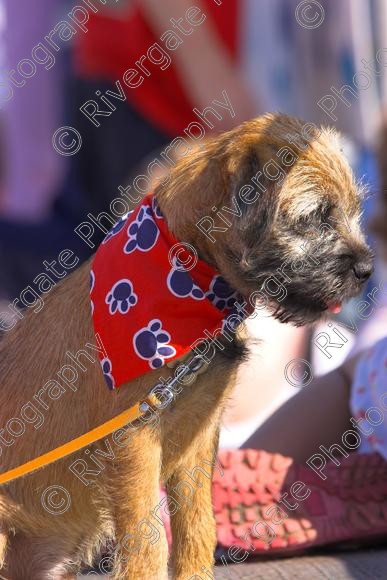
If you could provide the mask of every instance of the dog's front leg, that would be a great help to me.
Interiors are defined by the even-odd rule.
[[[196,438],[184,455],[172,476],[167,483],[167,492],[173,506],[170,510],[173,541],[173,548],[172,561],[174,576],[174,580],[187,580],[196,574],[200,577],[205,577],[205,570],[211,571],[214,564],[214,553],[216,545],[216,531],[212,505],[212,476],[217,454],[219,429],[217,425],[210,425]]]
[[[120,450],[109,485],[113,503],[113,511],[115,518],[117,547],[115,561],[114,579],[119,580],[165,580],[167,576],[167,565],[168,551],[164,527],[150,514],[160,502],[160,478],[161,450],[157,430],[153,430],[149,427],[144,427],[138,432],[134,434],[128,446]]]

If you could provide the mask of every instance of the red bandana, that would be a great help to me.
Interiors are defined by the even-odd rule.
[[[100,358],[105,378],[110,389],[117,388],[125,383],[162,366],[167,362],[186,354],[199,339],[204,340],[218,328],[224,328],[225,318],[231,311],[237,300],[238,296],[217,273],[211,266],[194,256],[186,249],[187,245],[179,243],[170,232],[157,204],[155,196],[146,197],[136,210],[120,220],[109,233],[97,251],[91,271],[91,298],[95,333],[100,336],[108,356]],[[234,327],[238,324],[233,321],[227,328]],[[243,319],[239,313],[239,323]]]

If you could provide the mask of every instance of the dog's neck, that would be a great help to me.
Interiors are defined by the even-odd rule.
[[[182,203],[182,196],[169,196],[160,191],[156,193],[156,198],[169,229],[172,235],[181,242],[193,246],[196,250],[199,258],[215,269],[218,269],[215,254],[214,244],[202,233],[197,224],[204,216],[211,215],[211,209],[208,210],[205,205],[197,207],[194,206],[188,207],[189,201]]]

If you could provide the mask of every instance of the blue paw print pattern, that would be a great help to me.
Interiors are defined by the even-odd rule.
[[[96,278],[93,270],[91,270],[90,273],[90,292],[92,292],[94,290]]]
[[[243,314],[235,307],[233,307],[230,313],[222,322],[221,331],[224,332],[230,331],[231,332],[236,331],[236,330],[244,320]]]
[[[101,362],[102,369],[104,376],[106,382],[109,389],[112,390],[115,388],[115,382],[114,378],[112,374],[112,364],[109,358],[104,358]]]
[[[181,263],[176,256],[173,261],[173,266],[168,275],[167,280],[167,284],[168,288],[173,295],[177,297],[184,298],[191,297],[197,300],[205,299],[205,294],[194,282],[188,271],[184,270]]]
[[[145,252],[153,248],[159,236],[159,231],[153,218],[151,207],[142,207],[139,212],[135,221],[131,223],[128,229],[129,240],[127,242],[124,248],[124,252],[128,254],[132,253],[135,249]]]
[[[238,297],[238,293],[230,287],[223,277],[219,276],[216,276],[211,283],[209,292],[207,294],[207,298],[212,302],[214,306],[220,310],[228,309],[232,309]]]
[[[133,285],[129,279],[123,279],[116,283],[107,295],[105,301],[109,306],[110,315],[115,315],[118,311],[122,314],[127,314],[131,308],[137,304],[138,298],[134,292]]]
[[[158,319],[154,319],[149,322],[147,327],[143,328],[134,335],[133,344],[135,351],[140,358],[147,360],[151,369],[156,369],[162,367],[165,359],[173,357],[176,353],[175,348],[167,344],[171,339],[170,334],[162,328],[162,322]]]
[[[90,272],[90,294],[93,292],[95,285],[96,278],[94,273],[92,269]],[[94,314],[95,306],[93,301],[91,299],[91,308],[92,314]]]
[[[133,212],[131,211],[126,214],[126,215],[122,216],[119,220],[113,227],[106,236],[101,244],[105,244],[109,242],[112,238],[120,233],[124,228],[127,221],[128,216]]]
[[[153,197],[152,200],[152,208],[154,216],[158,219],[164,219],[164,217],[162,213],[155,197]]]

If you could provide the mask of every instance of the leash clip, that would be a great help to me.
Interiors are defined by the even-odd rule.
[[[181,379],[187,375],[194,374],[196,373],[204,366],[205,362],[204,358],[200,355],[195,355],[187,364],[183,364],[176,376],[167,383],[166,384],[160,383],[153,387],[145,400],[140,403],[140,411],[145,413],[152,409],[161,410],[165,408],[173,401],[176,394],[173,389],[176,383],[180,383]]]
[[[166,384],[159,383],[150,391],[144,403],[149,405],[159,410],[163,409],[171,403],[174,398],[174,392],[170,389],[170,385]]]
[[[201,355],[195,355],[188,364],[189,370],[188,372],[195,373],[199,371],[204,365],[206,361],[205,360]]]

